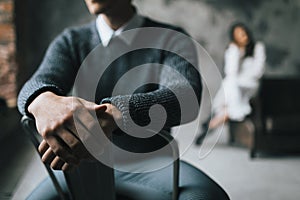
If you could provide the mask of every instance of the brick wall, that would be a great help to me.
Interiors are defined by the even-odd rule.
[[[0,98],[4,98],[11,107],[15,106],[16,98],[16,78],[17,68],[15,60],[16,51],[15,44],[15,37],[14,14],[14,0],[0,0]]]

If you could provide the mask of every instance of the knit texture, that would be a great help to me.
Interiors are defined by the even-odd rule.
[[[157,104],[163,106],[167,114],[167,119],[164,127],[167,128],[193,120],[198,114],[199,105],[182,112],[178,96],[185,101],[185,104],[189,104],[190,95],[196,95],[199,104],[201,97],[201,85],[199,72],[193,66],[197,67],[196,51],[192,43],[185,41],[177,36],[171,34],[155,36],[161,47],[166,47],[180,53],[186,57],[190,58],[191,62],[180,56],[174,53],[155,48],[142,49],[130,52],[122,56],[113,62],[105,72],[99,81],[95,97],[92,101],[99,103],[105,98],[107,99],[121,111],[123,118],[123,123],[124,129],[129,129],[133,125],[145,126],[150,123],[160,123],[156,119],[155,114],[150,120],[149,113],[150,107]],[[96,27],[95,20],[92,23],[79,27],[68,28],[51,43],[41,64],[36,72],[26,83],[21,90],[18,99],[18,105],[19,111],[23,114],[29,114],[27,110],[28,105],[40,94],[45,91],[51,91],[59,95],[66,95],[70,93],[80,66],[91,51],[101,44]],[[122,75],[135,67],[149,62],[168,66],[162,68],[157,76],[159,83],[155,85],[147,85],[142,87],[133,94],[112,96],[113,89],[118,80]],[[182,29],[161,23],[146,18],[143,27],[159,27],[174,30],[186,34]],[[172,72],[171,74],[169,66],[173,69],[184,77],[184,81],[177,78]],[[139,33],[136,37],[136,42],[144,40],[146,36]],[[191,86],[193,93],[188,90]]]

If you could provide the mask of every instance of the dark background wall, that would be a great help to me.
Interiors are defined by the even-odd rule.
[[[232,22],[237,21],[246,22],[252,29],[257,39],[261,40],[266,44],[267,50],[267,68],[266,75],[271,76],[299,76],[300,72],[300,58],[298,54],[300,47],[299,37],[300,33],[300,0],[187,0],[133,0],[134,4],[138,7],[140,13],[161,21],[168,22],[184,27],[194,38],[202,44],[212,57],[221,70],[222,69],[223,55],[225,49],[228,42],[228,28]],[[17,48],[19,65],[19,85],[22,85],[25,80],[32,74],[40,62],[47,46],[51,40],[67,26],[78,25],[86,22],[93,18],[88,12],[86,8],[83,0],[74,0],[70,1],[62,0],[16,0],[17,43]]]
[[[69,26],[73,26],[85,23],[93,18],[89,13],[85,5],[84,0],[41,0],[43,1],[35,0],[16,0],[16,21],[17,43],[17,56],[19,67],[19,88],[25,82],[38,66],[42,59],[48,45],[63,29]]]

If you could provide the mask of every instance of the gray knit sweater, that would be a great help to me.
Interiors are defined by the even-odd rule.
[[[197,62],[196,58],[192,58],[193,63],[188,62],[187,60],[171,52],[152,48],[147,48],[130,52],[115,60],[100,79],[95,97],[92,101],[100,104],[104,100],[113,104],[121,111],[123,118],[123,123],[125,128],[130,126],[129,119],[132,118],[135,123],[141,126],[144,126],[151,122],[149,115],[149,110],[152,105],[159,104],[163,106],[167,115],[167,119],[164,127],[169,128],[176,125],[193,120],[197,115],[199,107],[187,108],[187,112],[183,112],[178,97],[175,96],[174,91],[188,104],[191,93],[186,92],[188,87],[192,87],[199,103],[201,94],[201,87],[200,76],[198,72],[193,66],[197,67]],[[84,26],[67,29],[54,40],[49,47],[43,60],[37,71],[23,87],[18,98],[18,106],[19,110],[23,115],[28,114],[27,107],[37,95],[45,91],[51,91],[59,95],[66,95],[70,92],[79,69],[84,60],[91,51],[101,43],[100,39],[97,32],[95,21]],[[132,94],[123,94],[112,96],[112,91],[119,78],[124,74],[135,67],[149,62],[153,63],[162,64],[171,67],[181,74],[187,81],[182,81],[172,75],[167,68],[163,68],[158,76],[159,84],[148,84],[141,87]],[[195,50],[191,43],[180,40],[174,36],[170,35],[157,35],[157,41],[163,46],[167,46],[175,49],[189,57],[196,57]],[[143,27],[158,27],[170,29],[185,33],[182,29],[168,25],[159,23],[146,18]],[[146,37],[142,34],[138,34],[135,39],[137,43]],[[129,101],[129,107],[124,105]]]

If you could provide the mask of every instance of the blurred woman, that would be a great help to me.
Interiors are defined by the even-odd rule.
[[[214,129],[223,124],[229,120],[236,121],[243,121],[247,115],[251,113],[250,99],[256,94],[259,86],[259,81],[264,72],[265,61],[266,59],[265,48],[262,42],[255,41],[251,32],[245,24],[239,23],[235,23],[230,29],[229,35],[231,41],[225,52],[224,58],[225,64],[224,68],[225,76],[222,82],[222,84],[213,101],[213,116],[211,120],[204,123],[202,129],[202,133],[200,133],[196,141],[196,144],[201,144],[208,130]]]

